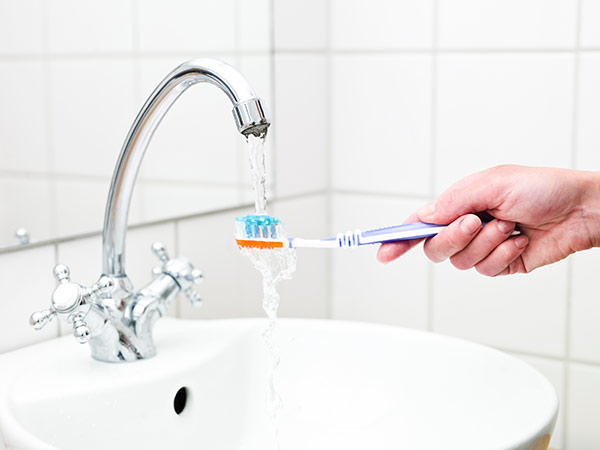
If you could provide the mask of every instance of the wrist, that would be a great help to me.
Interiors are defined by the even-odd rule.
[[[575,175],[578,181],[578,187],[580,191],[580,203],[579,208],[581,216],[584,220],[585,227],[588,234],[589,241],[592,247],[600,247],[600,172],[579,172]]]

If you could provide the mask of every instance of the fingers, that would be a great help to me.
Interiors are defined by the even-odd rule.
[[[412,240],[402,241],[386,243],[382,244],[379,248],[377,254],[377,258],[380,262],[384,263],[388,263],[396,259],[401,256],[419,243],[425,239],[414,239]]]
[[[386,243],[382,244],[379,248],[377,254],[377,259],[383,263],[388,263],[398,258],[424,240],[422,239],[414,239],[412,240],[401,241]],[[418,221],[416,213],[412,213],[403,223],[410,223]]]
[[[484,226],[475,238],[462,250],[454,254],[450,259],[452,264],[457,268],[461,270],[466,270],[473,267],[485,258],[510,236],[514,230],[515,224],[511,222],[499,220],[493,220]]]
[[[481,220],[475,215],[469,214],[455,221],[437,235],[427,239],[424,245],[424,251],[428,258],[434,262],[440,262],[454,255],[464,249],[473,239],[481,229]]]
[[[523,261],[520,257],[529,242],[528,236],[521,235],[507,240],[498,246],[485,258],[475,266],[476,270],[482,275],[491,276],[506,275],[519,272],[526,272]]]

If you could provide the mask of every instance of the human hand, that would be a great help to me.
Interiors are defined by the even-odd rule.
[[[407,220],[450,225],[438,234],[425,240],[424,250],[428,258],[435,262],[440,262],[448,258],[457,269],[465,270],[474,267],[479,273],[489,276],[506,275],[516,273],[527,273],[539,267],[556,262],[575,252],[598,246],[600,241],[600,175],[596,173],[562,169],[538,168],[505,165],[494,167],[467,177],[453,185],[432,202],[419,210]],[[424,239],[386,243],[380,247],[377,256],[380,261],[387,263],[397,258]],[[474,214],[484,212],[496,218],[482,227],[480,218]],[[517,223],[521,235],[511,236]]]

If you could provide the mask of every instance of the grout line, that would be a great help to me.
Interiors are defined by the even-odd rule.
[[[433,46],[431,76],[430,131],[429,178],[429,193],[432,198],[435,192],[436,168],[437,140],[437,109],[438,93],[437,89],[438,73],[438,61],[437,52],[439,44],[438,41],[438,19],[439,4],[438,0],[434,0],[433,9],[433,23],[432,36]],[[435,274],[433,264],[428,263],[427,270],[427,301],[428,305],[427,312],[427,328],[430,332],[434,330],[434,293],[435,285],[434,280]]]
[[[562,448],[566,449],[568,440],[567,438],[569,419],[568,409],[569,389],[569,363],[571,355],[571,322],[573,283],[573,262],[571,257],[567,262],[567,284],[565,314],[565,360],[563,382],[563,390],[565,401],[563,408],[563,435]],[[581,25],[582,13],[582,0],[577,0],[576,23],[576,48],[574,60],[573,77],[572,106],[571,155],[570,164],[572,169],[576,168],[578,144],[578,126],[579,84],[580,62]]]
[[[282,54],[303,54],[308,53],[312,54],[373,55],[400,54],[470,54],[553,53],[594,52],[600,52],[600,47],[574,48],[531,48],[426,48],[353,49],[306,48],[292,49],[244,50],[244,56],[266,56]],[[42,53],[22,54],[0,54],[0,61],[18,61],[41,60],[46,56],[53,60],[63,61],[76,60],[109,59],[130,59],[136,56],[146,59],[158,59],[174,57],[189,58],[190,54],[201,54],[208,57],[213,56],[237,56],[239,51],[232,49],[215,50],[207,49],[197,49],[190,51],[141,51],[137,52],[133,51],[113,52],[77,53],[56,53],[50,52],[46,55]]]
[[[427,194],[403,193],[398,192],[398,193],[375,191],[365,191],[349,189],[339,188],[332,188],[331,190],[333,194],[351,195],[367,197],[385,197],[394,198],[400,200],[406,199],[423,201],[426,202],[431,200],[431,196]]]
[[[326,24],[327,28],[326,39],[326,54],[325,79],[327,96],[326,100],[326,135],[325,133],[326,155],[326,204],[327,214],[325,219],[328,235],[333,233],[334,196],[333,189],[333,138],[332,134],[333,102],[332,90],[333,82],[333,66],[331,49],[332,45],[332,0],[327,0],[326,15]],[[326,283],[326,317],[333,320],[334,308],[333,301],[334,287],[333,278],[335,261],[333,252],[329,252],[325,255],[327,272]]]
[[[42,2],[42,35],[43,39],[42,50],[42,59],[43,81],[44,95],[43,99],[44,103],[45,135],[46,157],[47,157],[46,170],[53,172],[56,168],[56,156],[53,142],[52,97],[51,62],[49,58],[49,38],[50,34],[49,29],[48,10],[48,6],[46,2]],[[48,179],[49,198],[50,196],[49,207],[51,212],[58,210],[58,197],[56,183]],[[50,232],[53,237],[58,234],[58,220],[57,215],[50,213]]]

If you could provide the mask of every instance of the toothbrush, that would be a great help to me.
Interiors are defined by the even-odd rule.
[[[448,226],[418,222],[370,230],[363,232],[359,230],[339,233],[334,237],[323,239],[284,238],[285,234],[282,221],[272,216],[264,215],[247,215],[235,219],[236,241],[240,248],[259,248],[263,249],[286,248],[355,248],[360,246],[397,241],[429,237],[437,234]],[[518,230],[514,230],[513,235],[520,234]],[[488,222],[482,222],[482,226]]]

